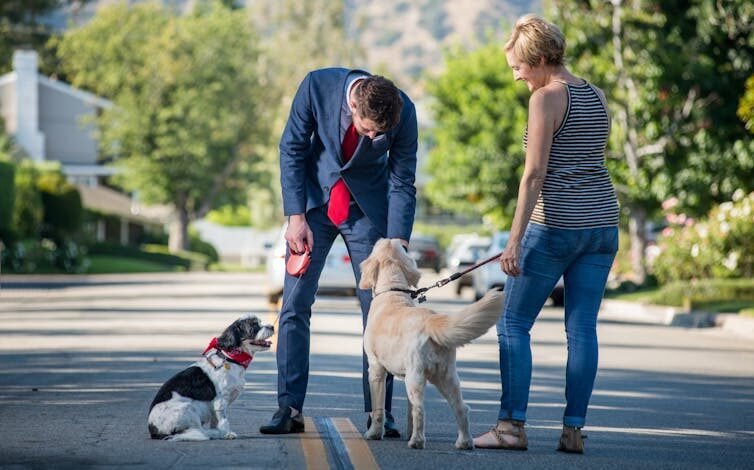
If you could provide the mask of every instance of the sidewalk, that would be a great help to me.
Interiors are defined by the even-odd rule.
[[[754,318],[741,316],[736,314],[714,313],[699,311],[688,312],[681,308],[610,299],[604,299],[599,315],[601,321],[663,325],[668,326],[687,328],[719,328],[723,331],[754,339]]]

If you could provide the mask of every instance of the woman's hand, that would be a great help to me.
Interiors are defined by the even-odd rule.
[[[510,240],[509,240],[504,251],[500,257],[500,262],[501,270],[509,276],[515,277],[521,273],[519,261],[520,251],[520,243]]]

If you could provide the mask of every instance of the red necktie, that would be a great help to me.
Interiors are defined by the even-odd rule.
[[[339,178],[333,186],[330,192],[327,215],[336,227],[344,222],[348,216],[349,207],[351,196],[349,191],[342,178]],[[344,164],[350,160],[358,144],[359,136],[353,124],[352,123],[346,131],[342,144],[343,162]]]

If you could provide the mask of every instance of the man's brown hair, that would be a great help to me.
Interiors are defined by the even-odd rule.
[[[354,90],[354,98],[356,105],[356,110],[362,118],[368,119],[374,122],[381,133],[391,129],[397,125],[399,121],[403,103],[400,92],[393,82],[382,76],[374,75],[363,79]]]

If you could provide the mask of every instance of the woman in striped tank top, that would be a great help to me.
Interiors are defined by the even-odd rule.
[[[529,101],[527,130],[524,137],[526,158],[508,243],[500,259],[501,268],[508,276],[504,309],[497,325],[503,393],[496,426],[474,440],[475,447],[526,450],[528,442],[524,428],[531,380],[532,363],[530,331],[549,294],[562,275],[564,280],[565,317],[568,351],[566,374],[566,404],[558,451],[583,453],[582,432],[597,370],[598,348],[596,329],[597,316],[609,272],[617,251],[619,208],[613,185],[605,165],[605,152],[610,124],[604,92],[569,72],[564,65],[565,39],[559,28],[532,14],[519,18],[505,47],[507,60],[516,80],[524,81],[532,93]]]

